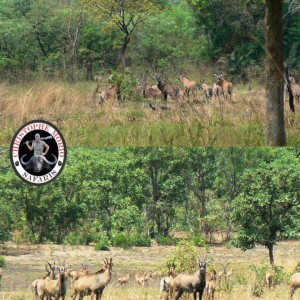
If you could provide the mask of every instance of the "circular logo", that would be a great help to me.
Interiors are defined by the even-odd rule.
[[[25,124],[17,131],[12,140],[10,148],[10,157],[13,168],[18,176],[24,181],[33,185],[42,185],[50,182],[56,178],[60,174],[64,167],[67,156],[67,148],[63,137],[60,131],[52,124],[47,121],[41,120],[34,120]]]

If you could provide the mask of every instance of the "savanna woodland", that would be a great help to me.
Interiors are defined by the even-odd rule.
[[[282,132],[286,127],[286,138],[281,132],[282,140],[273,144],[299,145],[299,102],[295,102],[295,113],[290,111],[288,99],[283,103],[283,76],[280,72],[284,58],[295,84],[299,81],[300,2],[293,0],[277,1],[284,7],[270,5],[270,1],[254,0],[236,0],[224,1],[182,0],[128,0],[124,1],[106,0],[55,0],[51,1],[37,0],[0,0],[0,7],[0,120],[1,124],[0,143],[6,145],[18,126],[28,120],[40,118],[52,121],[64,131],[68,145],[117,146],[248,146],[265,145],[265,127],[271,126],[264,116],[279,106],[280,111],[275,114]],[[213,74],[222,75],[234,85],[229,98],[222,94],[212,96],[212,90],[207,90],[203,83],[211,87],[216,78]],[[167,104],[161,95],[153,94],[157,89],[157,80],[160,76],[169,81],[176,90],[175,101],[169,94]],[[268,16],[278,25],[276,37],[278,47],[272,48],[265,37],[272,26],[268,26]],[[196,94],[186,95],[183,84],[178,79],[182,75],[195,82]],[[269,54],[278,49],[280,62],[269,69],[266,57],[272,59]],[[273,104],[265,109],[266,96],[265,89],[266,83],[270,92],[269,96]],[[106,92],[112,86],[115,92],[113,99]],[[278,73],[274,81],[271,75]],[[270,113],[271,123],[275,119]]]
[[[251,299],[255,296],[265,296],[269,299],[285,299],[290,272],[297,270],[298,262],[300,195],[299,188],[300,164],[298,148],[208,148],[194,147],[160,148],[83,148],[71,147],[64,172],[51,184],[38,187],[24,184],[12,171],[6,149],[1,153],[0,168],[0,241],[6,243],[1,248],[0,264],[5,265],[3,279],[3,299],[32,299],[31,282],[46,275],[44,268],[44,260],[49,261],[66,259],[70,268],[79,268],[85,265],[96,272],[104,257],[113,256],[114,264],[112,282],[104,292],[105,299],[159,299],[159,279],[147,271],[165,276],[168,266],[175,264],[177,274],[182,271],[191,272],[195,269],[197,256],[207,253],[209,258],[208,271],[212,268],[234,270],[230,280],[217,286],[217,292],[222,299]],[[269,264],[275,265],[276,279],[266,291],[264,276]],[[147,274],[150,284],[137,289],[133,274]],[[128,273],[132,275],[127,289],[116,284],[118,277]],[[73,292],[67,280],[68,296]]]

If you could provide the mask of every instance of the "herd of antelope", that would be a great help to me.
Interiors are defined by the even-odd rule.
[[[32,289],[35,299],[45,299],[49,300],[54,299],[56,300],[65,299],[67,292],[67,280],[70,280],[70,284],[72,291],[71,300],[79,299],[81,300],[90,295],[90,300],[95,298],[101,300],[104,289],[111,282],[113,262],[112,264],[112,258],[104,258],[101,269],[96,272],[90,272],[86,266],[81,269],[75,270],[64,263],[58,262],[58,265],[47,262],[45,267],[47,274],[41,278],[37,279],[32,282]],[[168,275],[161,278],[159,286],[160,300],[179,300],[184,293],[193,294],[193,299],[196,300],[198,294],[200,300],[214,300],[216,288],[224,281],[227,285],[234,270],[227,270],[228,264],[221,264],[223,268],[218,272],[215,270],[206,271],[206,267],[210,260],[206,260],[207,254],[204,259],[198,258],[196,262],[197,270],[192,274],[188,274],[182,273],[176,274],[176,267],[174,263],[168,265]],[[159,277],[158,272],[145,272],[141,275],[137,274],[133,275],[129,273],[126,276],[118,277],[116,287],[122,288],[127,286],[132,279],[136,287],[147,287],[150,281]],[[296,289],[300,287],[300,273],[294,273],[290,279],[290,299],[292,299]],[[270,265],[270,267],[265,274],[266,286],[270,289],[274,284],[274,280],[276,276],[274,265]]]
[[[213,73],[214,79],[214,83],[210,85],[204,82],[200,84],[193,80],[189,80],[185,75],[181,75],[177,78],[181,83],[181,87],[165,79],[161,76],[155,76],[156,84],[149,84],[144,80],[134,88],[134,93],[139,96],[146,99],[159,99],[164,100],[164,105],[160,106],[150,105],[150,108],[154,109],[166,109],[167,98],[170,97],[177,102],[181,100],[190,100],[191,96],[195,101],[198,97],[197,92],[199,90],[203,90],[206,100],[210,100],[210,99],[223,97],[224,100],[231,99],[233,91],[233,84],[229,80],[225,79],[223,74],[218,75]],[[98,83],[96,90],[99,95],[99,103],[101,104],[109,100],[115,100],[120,99],[121,92],[111,81],[108,89],[104,90],[100,89],[102,81],[97,75],[95,78]]]

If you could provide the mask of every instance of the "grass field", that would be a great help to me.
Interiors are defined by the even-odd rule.
[[[97,85],[93,82],[72,84],[57,82],[44,82],[32,84],[14,85],[4,84],[0,85],[0,145],[9,145],[13,135],[20,126],[27,121],[35,119],[42,119],[50,121],[59,127],[65,137],[68,146],[169,146],[261,146],[265,145],[264,128],[264,91],[262,87],[256,84],[235,86],[232,101],[223,102],[221,108],[219,101],[214,99],[207,103],[202,90],[198,92],[198,99],[190,102],[182,101],[177,106],[173,100],[169,101],[170,111],[154,111],[149,108],[149,100],[139,101],[133,101],[129,98],[127,102],[113,103],[107,103],[101,106],[97,102],[97,96],[94,92]],[[300,105],[296,102],[296,112],[294,125],[290,127],[288,103],[286,101],[286,127],[289,146],[300,146],[300,137],[298,133],[300,128]]]
[[[7,264],[4,270],[0,291],[0,299],[28,300],[34,298],[30,286],[32,281],[45,275],[44,265],[46,260],[51,262],[66,259],[66,263],[75,268],[81,268],[84,263],[90,270],[95,271],[99,269],[104,257],[113,257],[113,274],[111,282],[105,289],[103,295],[103,300],[150,300],[159,299],[159,282],[161,277],[150,281],[149,286],[144,288],[137,288],[132,278],[127,287],[117,287],[117,278],[128,273],[135,275],[137,273],[141,274],[146,271],[160,271],[167,257],[174,252],[174,247],[155,246],[148,248],[135,248],[128,250],[113,248],[109,251],[95,251],[92,246],[43,245],[20,245],[8,244],[0,248],[0,253],[5,256]],[[208,265],[208,269],[222,270],[221,263],[229,263],[228,269],[233,269],[233,274],[230,280],[231,289],[227,290],[218,288],[215,299],[233,300],[258,299],[252,295],[255,279],[255,273],[248,267],[253,264],[260,265],[267,263],[268,252],[266,248],[260,247],[244,252],[238,249],[221,246],[210,246],[208,250],[208,258],[213,260]],[[281,242],[275,246],[275,264],[283,266],[286,273],[292,272],[299,261],[300,241]],[[261,299],[288,299],[289,287],[287,283],[283,283],[274,287],[270,291],[264,286]],[[66,299],[70,299],[71,288],[68,280],[68,290]],[[204,256],[205,248],[199,248],[199,255]],[[296,291],[294,299],[300,299],[300,291]]]

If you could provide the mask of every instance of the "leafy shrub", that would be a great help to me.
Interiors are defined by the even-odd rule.
[[[202,236],[196,235],[192,236],[189,239],[192,244],[197,247],[202,247],[206,245],[206,241],[205,240]]]
[[[6,262],[5,257],[0,255],[0,267],[4,267],[6,264]]]
[[[114,246],[117,247],[128,248],[129,246],[128,236],[124,233],[119,233],[115,235],[114,234],[113,240],[113,242],[112,240]]]
[[[65,241],[67,244],[74,245],[88,245],[92,240],[91,236],[89,234],[83,233],[71,232],[67,237],[66,235]]]
[[[117,247],[121,247],[125,249],[128,248],[135,246],[138,247],[144,247],[142,246],[150,247],[151,245],[151,241],[150,237],[139,235],[133,235],[129,236],[124,233],[117,233],[113,238],[113,245]]]
[[[293,273],[297,273],[300,272],[300,263],[299,261],[293,271]]]
[[[129,241],[130,239],[130,244],[131,246],[142,247],[150,247],[151,245],[151,241],[150,237],[146,236],[136,235],[132,235],[134,236],[130,236]]]
[[[250,266],[251,270],[255,272],[256,276],[256,277],[252,293],[254,294],[252,295],[259,297],[262,295],[264,286],[266,285],[265,278],[266,271],[269,269],[269,265],[265,264],[260,267],[255,265]],[[281,266],[275,266],[274,268],[275,276],[274,280],[273,285],[277,285],[283,283],[287,283],[289,278],[289,274],[284,272],[283,267]]]
[[[102,251],[109,250],[110,242],[109,238],[105,235],[99,235],[96,239],[95,250],[100,251],[98,250]]]
[[[174,251],[174,254],[168,257],[166,262],[166,266],[168,266],[174,264],[176,269],[176,273],[190,273],[195,271],[196,267],[196,263],[198,255],[198,251],[196,247],[190,242],[183,241],[179,243]]]
[[[177,245],[179,240],[176,238],[168,236],[167,237],[158,235],[155,238],[156,242],[160,245],[166,246],[170,246]]]

